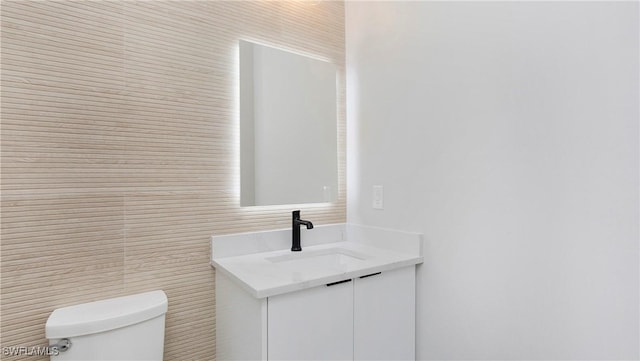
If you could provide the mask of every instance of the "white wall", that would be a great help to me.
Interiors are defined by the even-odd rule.
[[[639,183],[638,2],[348,2],[346,12],[348,83],[348,222],[422,232],[428,242],[426,259],[418,274],[418,358],[425,359],[639,359]],[[384,211],[371,208],[372,185],[384,185]]]

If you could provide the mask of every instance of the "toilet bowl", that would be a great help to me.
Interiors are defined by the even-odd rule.
[[[49,317],[45,325],[46,336],[49,341],[52,361],[81,360],[85,361],[102,360],[163,360],[165,317],[168,306],[167,295],[162,291],[153,291],[134,295],[103,300],[56,309]]]

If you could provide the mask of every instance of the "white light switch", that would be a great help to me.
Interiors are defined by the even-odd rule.
[[[372,205],[374,209],[383,209],[383,186],[381,185],[374,185],[373,188],[373,200]]]

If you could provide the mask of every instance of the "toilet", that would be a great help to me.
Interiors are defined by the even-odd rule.
[[[80,360],[84,361],[103,360],[154,360],[159,361],[163,359],[165,319],[168,306],[167,296],[162,290],[103,300],[56,309],[50,315],[45,325],[46,337],[49,341],[50,361]]]

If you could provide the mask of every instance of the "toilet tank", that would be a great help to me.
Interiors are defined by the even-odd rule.
[[[71,343],[66,352],[62,346],[57,354],[53,352],[50,359],[54,361],[81,360],[85,361],[102,360],[163,360],[165,317],[168,306],[166,294],[162,291],[153,291],[134,295],[103,300],[61,308],[54,310],[47,320],[45,330],[50,345]]]

